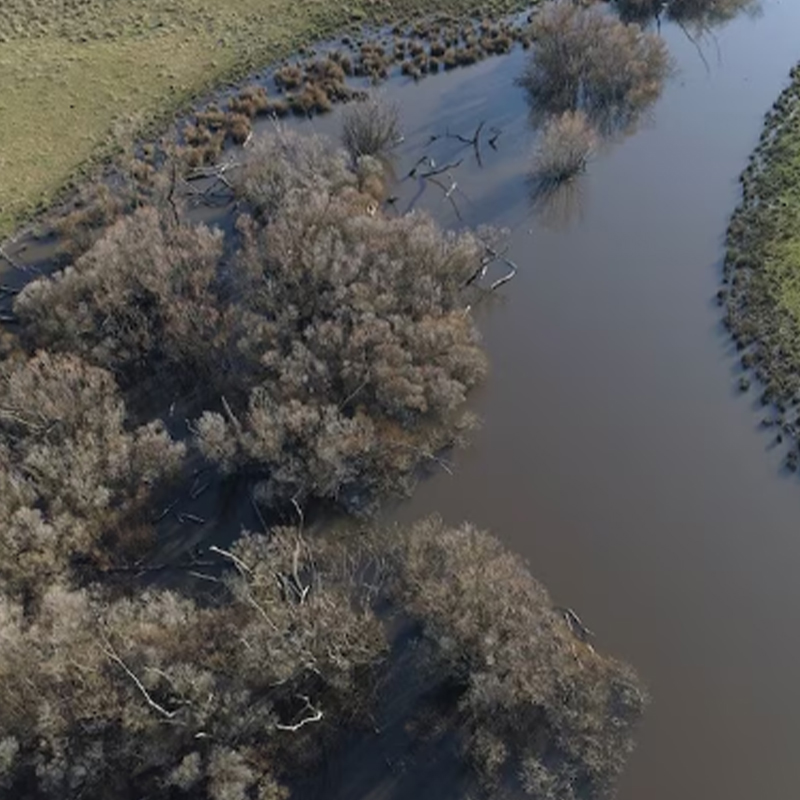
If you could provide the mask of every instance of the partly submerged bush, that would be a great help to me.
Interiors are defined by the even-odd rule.
[[[517,557],[504,549],[497,539],[468,525],[454,530],[435,517],[395,535],[397,590],[404,609],[424,623],[427,639],[432,643],[435,675],[449,690],[456,716],[455,726],[482,781],[489,787],[507,784],[510,775],[519,774],[523,788],[537,800],[585,799],[607,797],[632,748],[633,730],[644,710],[646,695],[635,674],[625,665],[598,654],[570,624],[564,614],[553,608],[547,593]]]
[[[354,186],[357,180],[348,167],[345,154],[332,149],[327,141],[317,136],[306,136],[277,125],[271,135],[259,137],[254,143],[237,175],[235,186],[238,195],[243,198],[260,217],[268,218],[277,213],[290,195],[312,191],[320,191],[334,193],[347,186]]]
[[[350,577],[321,553],[311,553],[292,532],[274,531],[270,538],[245,536],[230,553],[240,572],[226,580],[227,590],[215,603],[202,605],[167,591],[153,591],[115,600],[100,590],[69,591],[57,585],[46,588],[36,617],[30,621],[16,602],[0,596],[0,790],[18,800],[62,800],[71,796],[93,800],[276,800],[289,796],[280,781],[315,759],[323,738],[347,725],[372,698],[366,681],[384,651],[384,635],[374,614],[354,601]]]
[[[0,374],[0,545],[0,578],[7,593],[24,595],[45,590],[48,581],[66,572],[73,558],[96,555],[102,538],[111,535],[118,524],[136,525],[135,513],[140,512],[154,485],[175,475],[183,458],[184,446],[172,442],[159,421],[133,430],[126,427],[125,408],[112,375],[71,355],[54,356],[42,351],[31,359],[3,364]]]
[[[555,184],[565,181],[585,169],[588,160],[597,145],[598,138],[596,132],[583,111],[568,111],[549,120],[541,132],[533,158],[532,174],[535,180],[548,184]]]
[[[366,100],[355,103],[346,109],[343,116],[342,143],[354,161],[363,156],[380,156],[397,143],[400,137],[399,114],[397,106],[379,97],[371,97]]]
[[[631,731],[645,704],[643,691],[630,669],[596,653],[552,606],[546,592],[495,538],[468,526],[452,530],[433,518],[391,535],[361,536],[355,548],[337,539],[305,541],[294,529],[276,529],[269,537],[246,535],[225,554],[231,568],[202,603],[167,591],[147,591],[130,598],[113,596],[99,587],[74,592],[57,585],[47,588],[33,617],[14,601],[0,597],[0,787],[19,800],[58,800],[79,795],[87,800],[275,800],[288,797],[288,786],[331,749],[321,746],[375,709],[394,621],[412,622],[416,637],[393,640],[416,672],[430,678],[429,695],[441,716],[441,729],[463,743],[467,757],[492,797],[519,782],[536,800],[596,800],[605,796],[631,747]]]
[[[535,113],[539,115],[584,110],[592,120],[608,128],[626,127],[659,96],[671,64],[666,45],[659,37],[634,24],[625,24],[596,5],[585,7],[570,0],[555,0],[544,5],[531,22],[531,34],[535,43],[520,82],[528,91]]]
[[[689,27],[701,34],[729,21],[742,12],[753,14],[759,9],[759,0],[666,0],[613,0],[614,6],[625,21],[645,22],[663,15],[667,19]]]
[[[362,507],[383,491],[404,491],[419,465],[432,464],[440,450],[456,442],[472,420],[463,408],[466,395],[485,373],[485,362],[473,321],[464,306],[463,286],[480,266],[483,247],[472,234],[443,234],[428,217],[416,213],[399,218],[372,215],[359,208],[359,193],[350,189],[339,193],[311,192],[289,194],[273,220],[263,228],[247,218],[240,223],[243,245],[238,260],[243,330],[238,349],[249,362],[258,365],[252,390],[240,411],[205,414],[198,424],[198,441],[205,455],[229,469],[247,469],[263,476],[261,498],[268,503],[315,497],[338,501],[351,508]]]
[[[23,334],[33,346],[77,353],[95,364],[111,369],[129,384],[150,376],[164,367],[207,381],[211,374],[201,369],[216,357],[215,345],[222,323],[212,292],[222,247],[221,235],[201,226],[178,224],[167,213],[144,207],[114,224],[92,248],[65,271],[30,282],[16,300],[15,309],[23,325]]]

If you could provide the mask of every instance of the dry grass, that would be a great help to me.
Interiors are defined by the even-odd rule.
[[[405,18],[440,10],[462,15],[474,8],[467,0],[439,0],[432,6],[419,0],[381,0],[367,4],[345,4],[316,0],[154,0],[2,0],[0,15],[0,153],[0,237],[10,233],[15,225],[46,203],[91,161],[121,148],[148,124],[163,119],[209,87],[291,52],[305,42],[326,36],[352,23]],[[512,0],[489,0],[489,10],[499,13],[520,5]]]

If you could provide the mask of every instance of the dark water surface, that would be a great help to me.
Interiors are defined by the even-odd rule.
[[[453,477],[443,473],[425,484],[392,514],[403,522],[436,511],[454,523],[469,519],[492,530],[524,556],[559,604],[572,605],[597,634],[600,648],[634,663],[650,687],[654,700],[618,795],[624,800],[791,798],[800,793],[800,484],[780,474],[781,455],[758,427],[754,393],[743,399],[734,390],[736,360],[715,306],[726,221],[738,201],[737,178],[759,136],[763,114],[776,98],[800,52],[800,2],[767,2],[757,19],[744,15],[700,42],[707,64],[681,30],[667,24],[662,29],[680,69],[641,131],[599,153],[584,178],[571,224],[553,228],[529,213],[524,176],[533,141],[522,92],[512,84],[522,65],[522,52],[387,92],[401,104],[408,136],[396,170],[404,175],[422,152],[435,152],[438,164],[464,155],[465,161],[453,174],[460,186],[453,194],[467,222],[514,226],[509,254],[521,271],[479,314],[493,368],[474,404],[485,422],[469,450],[457,455]],[[483,146],[484,169],[453,139],[427,145],[430,136],[449,130],[469,137],[482,119],[502,129],[496,153]],[[430,186],[418,201],[447,223],[456,223],[441,189]],[[414,181],[405,182],[400,207],[417,193]],[[335,129],[335,119],[313,123],[319,130]]]

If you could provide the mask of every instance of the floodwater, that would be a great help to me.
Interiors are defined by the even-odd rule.
[[[800,480],[781,472],[781,452],[758,425],[764,414],[753,391],[743,397],[736,391],[737,361],[714,299],[720,280],[725,226],[738,200],[737,178],[759,136],[762,119],[800,55],[800,4],[793,0],[764,0],[760,17],[743,16],[699,39],[666,22],[661,28],[679,67],[658,103],[636,133],[606,144],[572,192],[537,212],[531,206],[526,173],[535,139],[523,91],[513,84],[525,61],[522,50],[419,82],[392,83],[383,91],[401,107],[406,139],[394,158],[400,180],[424,154],[441,166],[464,159],[460,165],[438,176],[442,186],[412,178],[398,182],[396,208],[424,207],[447,226],[490,224],[509,228],[507,256],[520,267],[517,276],[476,308],[493,369],[473,404],[484,420],[469,449],[454,455],[452,476],[444,472],[421,484],[413,498],[394,507],[387,517],[406,522],[436,511],[455,524],[467,519],[489,529],[529,561],[532,572],[548,586],[556,604],[573,607],[596,634],[598,647],[635,665],[654,697],[618,793],[620,800],[746,800],[796,797],[800,783],[800,635]],[[470,137],[484,120],[480,166],[473,149],[451,135]],[[323,132],[337,132],[339,113],[302,124]],[[336,796],[366,797],[351,785]]]
[[[531,214],[525,175],[534,139],[522,91],[512,83],[523,63],[523,52],[387,91],[401,106],[408,139],[396,159],[398,176],[405,175],[423,153],[434,154],[437,166],[464,157],[452,174],[459,186],[451,193],[466,223],[511,226],[508,256],[520,266],[518,276],[478,311],[493,370],[474,403],[484,422],[471,448],[454,456],[454,475],[438,474],[391,514],[404,522],[436,511],[455,524],[466,519],[490,529],[525,558],[559,604],[573,606],[597,635],[598,647],[635,665],[652,691],[653,701],[619,790],[620,800],[796,798],[800,784],[800,634],[800,484],[781,472],[781,453],[762,430],[754,389],[742,398],[735,389],[737,362],[713,298],[719,286],[725,226],[738,198],[737,178],[757,141],[763,118],[799,57],[800,3],[765,1],[760,17],[742,16],[694,43],[676,26],[661,26],[679,68],[650,117],[636,134],[606,147],[590,165],[575,195],[544,216]],[[399,208],[415,199],[447,224],[458,224],[443,188],[401,183]],[[501,130],[496,152],[484,144],[480,169],[470,148],[451,138],[428,141],[447,130],[470,138],[481,120]],[[312,123],[318,130],[335,129],[335,118]]]

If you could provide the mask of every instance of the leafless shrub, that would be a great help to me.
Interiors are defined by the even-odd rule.
[[[535,43],[520,82],[527,90],[537,113],[545,114],[584,110],[590,118],[608,128],[625,127],[640,113],[657,99],[671,68],[670,58],[665,44],[657,35],[645,32],[636,24],[625,24],[596,5],[586,7],[568,0],[557,0],[546,4],[533,20],[530,30]]]
[[[598,137],[592,125],[583,111],[568,111],[548,121],[541,133],[534,156],[532,173],[535,179],[546,184],[558,184],[573,177],[585,169],[588,160],[598,144]]]
[[[184,447],[171,441],[160,422],[131,430],[126,425],[125,408],[111,373],[87,365],[75,356],[53,356],[43,352],[28,360],[4,364],[0,372],[0,545],[0,574],[6,591],[16,595],[42,591],[50,580],[67,573],[71,560],[78,556],[96,556],[102,535],[122,521],[131,519],[147,499],[154,485],[175,475],[183,459]]]
[[[681,25],[685,25],[699,34],[706,32],[717,26],[725,24],[741,13],[756,14],[760,8],[760,0],[666,0],[614,0],[614,4],[623,19],[627,21],[647,22],[651,19],[662,17],[674,21]]]
[[[344,154],[334,151],[325,140],[316,136],[305,136],[277,124],[272,135],[258,137],[250,150],[236,179],[236,189],[238,194],[249,203],[256,213],[264,217],[270,217],[277,212],[290,194],[311,191],[335,192],[345,186],[355,185],[355,176],[349,171]]]
[[[367,99],[353,104],[345,110],[343,118],[342,143],[354,161],[363,156],[379,156],[385,154],[400,139],[399,114],[397,106],[377,96],[372,96]]]
[[[440,678],[458,691],[458,722],[467,750],[487,786],[513,766],[519,772],[523,786],[537,800],[563,800],[570,797],[599,798],[607,796],[632,747],[632,732],[643,711],[647,696],[630,668],[600,655],[571,630],[563,614],[554,609],[545,589],[532,577],[519,558],[505,550],[495,538],[470,526],[453,530],[434,517],[404,531],[395,531],[397,590],[402,607],[425,623],[428,638],[434,643]]]
[[[174,224],[168,213],[145,207],[115,223],[98,243],[71,267],[48,278],[41,278],[28,284],[15,301],[15,311],[23,325],[24,337],[35,346],[77,353],[96,364],[113,370],[131,383],[151,374],[165,365],[198,379],[197,370],[210,363],[223,321],[214,303],[213,286],[222,245],[220,235],[205,228]],[[210,373],[200,372],[207,380]]]
[[[406,491],[418,465],[435,466],[440,450],[458,441],[472,419],[464,410],[465,396],[484,374],[485,362],[472,319],[464,312],[462,291],[465,281],[479,268],[483,248],[472,235],[444,235],[429,218],[416,214],[391,219],[360,208],[361,195],[353,189],[333,195],[323,192],[289,193],[275,218],[263,228],[247,218],[239,222],[243,243],[237,266],[241,278],[242,322],[247,331],[238,347],[252,362],[260,365],[249,400],[234,419],[227,413],[206,413],[198,424],[200,449],[228,469],[255,470],[264,476],[262,500],[277,503],[310,497],[327,498],[357,509],[383,491]]]
[[[46,800],[74,797],[225,800],[232,798],[287,798],[281,778],[311,761],[325,735],[347,725],[370,695],[364,684],[386,647],[382,630],[373,613],[352,604],[348,576],[303,545],[293,531],[278,531],[269,539],[246,536],[228,556],[240,569],[220,603],[205,608],[169,592],[150,592],[115,600],[100,591],[69,591],[58,585],[47,588],[34,621],[28,621],[20,605],[0,597],[0,782],[14,798]]]

